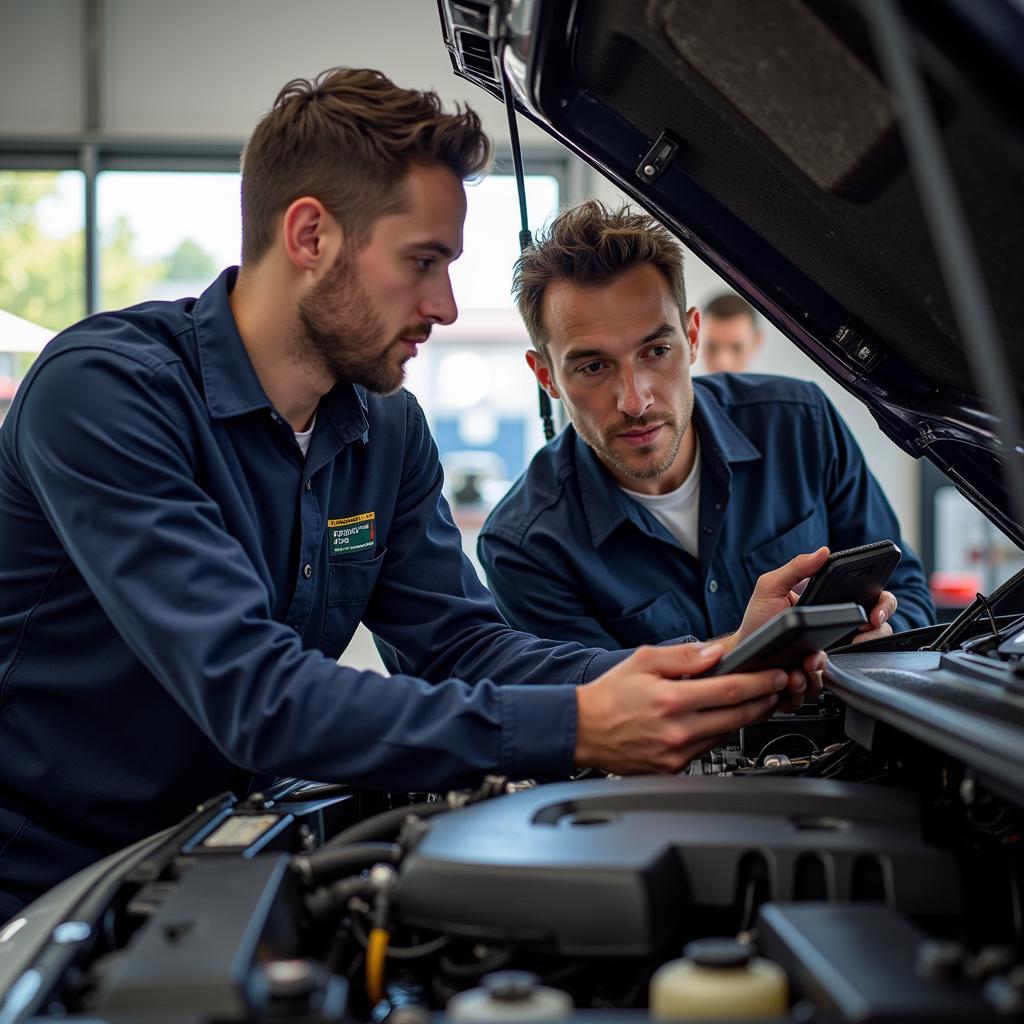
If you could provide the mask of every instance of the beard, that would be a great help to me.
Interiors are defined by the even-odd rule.
[[[688,395],[678,418],[672,415],[629,417],[593,436],[581,435],[603,461],[625,476],[634,479],[650,479],[660,476],[672,467],[678,455],[685,433],[691,422],[694,403],[692,389]],[[634,449],[626,456],[615,446],[621,432],[663,423],[670,436],[662,454],[657,456],[659,444],[647,445]]]
[[[297,344],[300,360],[314,362],[337,381],[346,380],[363,386],[372,392],[384,395],[392,393],[402,386],[405,375],[404,363],[411,357],[403,352],[403,337],[426,338],[432,325],[422,322],[406,326],[389,340],[383,321],[373,307],[371,299],[359,282],[352,261],[341,252],[323,280],[299,301],[298,313],[301,329]]]

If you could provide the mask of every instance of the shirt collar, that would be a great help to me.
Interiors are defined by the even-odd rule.
[[[698,377],[694,382],[694,418],[700,438],[701,445],[709,470],[731,477],[730,467],[734,464],[762,459],[762,453],[744,433],[734,424],[727,411],[723,409],[716,395]]]
[[[197,299],[193,312],[198,354],[207,406],[214,419],[232,418],[260,409],[271,409],[271,403],[262,387],[240,336],[230,307],[229,296],[237,280],[238,267],[228,267]],[[366,389],[342,380],[319,403],[318,410],[330,423],[342,443],[347,444],[355,440],[368,441]]]
[[[229,301],[229,296],[237,277],[238,267],[229,267],[199,297],[193,310],[193,317],[198,353],[207,405],[213,418],[228,418],[271,406],[248,356],[234,320]]]
[[[574,432],[574,453],[584,512],[587,519],[593,544],[597,547],[627,518],[645,532],[650,532],[650,526],[639,503],[632,501],[623,492],[590,447]],[[730,420],[715,396],[696,379],[694,383],[694,406],[693,423],[699,432],[703,463],[702,475],[711,472],[728,480],[731,476],[731,464],[761,459],[762,453]]]

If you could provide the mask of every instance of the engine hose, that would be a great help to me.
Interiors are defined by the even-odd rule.
[[[443,801],[421,803],[395,808],[373,816],[342,831],[323,844],[320,852],[356,843],[393,840],[399,832],[406,818],[412,816],[423,818],[451,810],[448,804]]]
[[[290,862],[293,869],[299,874],[307,888],[315,888],[359,872],[378,863],[397,864],[401,858],[401,850],[396,844],[382,842],[349,843],[342,847],[324,847],[309,854],[299,854],[292,857]]]

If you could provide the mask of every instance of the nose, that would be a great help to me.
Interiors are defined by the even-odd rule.
[[[633,418],[640,418],[653,401],[649,384],[643,374],[634,370],[628,370],[621,376],[618,400],[618,411],[624,415]]]
[[[424,320],[445,325],[453,323],[457,319],[458,309],[454,296],[449,275],[445,273],[422,299],[419,311]]]

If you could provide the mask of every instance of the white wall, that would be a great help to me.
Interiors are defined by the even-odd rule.
[[[261,114],[269,108],[279,88],[292,77],[311,77],[328,66],[343,65],[379,68],[404,87],[436,88],[446,102],[469,100],[496,141],[508,140],[503,107],[484,92],[455,77],[442,41],[438,11],[433,0],[296,0],[104,0],[103,11],[102,132],[117,137],[244,141]],[[81,127],[83,114],[82,1],[78,0],[0,0],[0,135],[27,134],[42,136],[73,133]],[[551,145],[544,134],[528,123],[520,129],[524,144]]]

